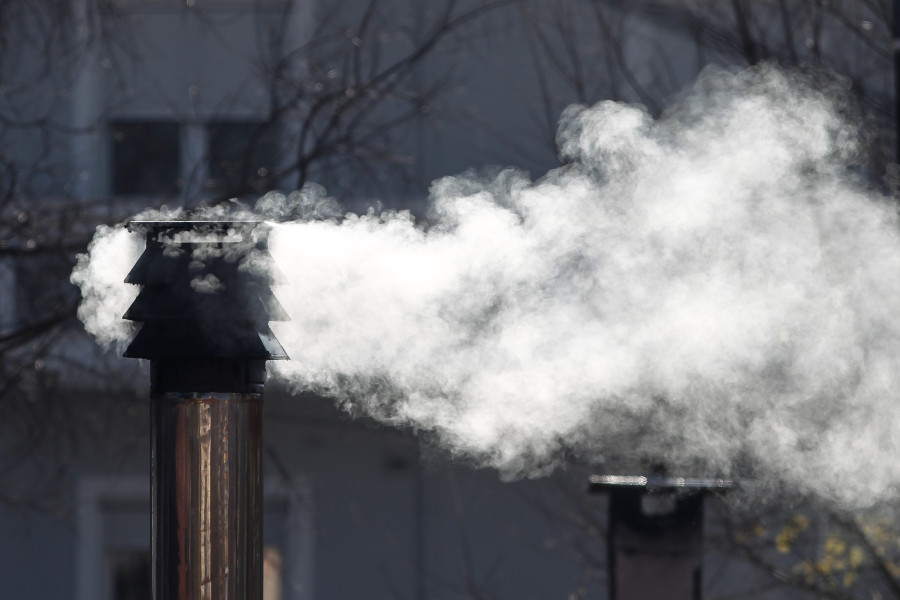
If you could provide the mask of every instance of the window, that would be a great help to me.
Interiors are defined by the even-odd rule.
[[[118,196],[172,196],[178,193],[181,155],[180,151],[179,128],[178,123],[163,121],[135,121],[118,121],[110,124],[110,131],[112,142],[112,193]]]
[[[160,196],[164,197],[183,196],[182,201],[210,197],[254,196],[266,192],[273,186],[278,154],[278,133],[275,124],[257,121],[219,120],[198,123],[155,120],[119,120],[109,123],[112,176],[110,180],[112,195],[122,197]]]
[[[209,170],[208,189],[214,193],[238,196],[266,192],[271,185],[277,158],[277,135],[273,124],[248,121],[211,121],[208,126],[208,144]]]
[[[109,126],[111,141],[111,192],[116,197],[161,197],[183,196],[182,201],[206,198],[254,196],[268,191],[273,186],[278,152],[278,133],[274,123],[244,120],[215,120],[207,122],[179,122],[159,120],[123,120],[112,121]]]
[[[151,559],[149,551],[133,550],[123,550],[111,551],[109,559],[110,564],[112,600],[152,600],[151,573]]]

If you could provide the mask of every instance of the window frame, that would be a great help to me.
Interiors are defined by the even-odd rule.
[[[107,507],[113,505],[146,504],[149,525],[150,484],[149,477],[85,477],[80,480],[77,487],[75,580],[76,584],[76,600],[111,600],[111,577],[107,555],[109,551],[123,546],[114,543],[104,529]],[[314,596],[313,588],[314,519],[310,486],[305,478],[297,477],[289,487],[278,481],[264,481],[263,505],[283,505],[286,530],[294,534],[286,534],[281,549],[283,562],[282,579],[283,600],[311,600]],[[149,549],[149,530],[145,545],[135,545],[135,549]]]

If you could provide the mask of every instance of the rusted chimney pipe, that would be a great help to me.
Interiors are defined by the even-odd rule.
[[[596,475],[590,478],[590,492],[609,494],[609,515],[607,537],[609,600],[698,600],[702,599],[703,497],[710,492],[731,489],[732,482],[719,479],[697,479],[684,477]]]
[[[132,221],[129,228],[146,234],[146,249],[125,282],[144,286],[124,318],[143,323],[124,356],[151,360],[151,425],[152,584],[154,600],[262,600],[261,452],[263,391],[266,360],[288,358],[268,327],[268,321],[288,319],[270,291],[270,277],[247,267],[250,257],[256,262],[270,260],[266,248],[267,226],[256,222]]]

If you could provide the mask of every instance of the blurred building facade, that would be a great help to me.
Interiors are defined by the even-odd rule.
[[[54,96],[40,112],[61,125],[43,159],[55,163],[57,179],[44,183],[47,202],[20,213],[32,224],[75,204],[80,210],[55,227],[85,239],[97,223],[119,221],[147,207],[194,207],[234,196],[250,204],[269,189],[292,191],[302,179],[344,191],[356,184],[343,165],[301,175],[291,161],[293,144],[338,143],[325,136],[300,139],[303,115],[320,97],[303,97],[348,76],[334,71],[353,67],[330,60],[331,40],[315,41],[325,33],[352,45],[355,33],[343,27],[327,32],[313,30],[333,8],[315,1],[249,0],[123,0],[109,3],[73,2],[58,67],[65,72],[41,82],[41,93]],[[272,386],[265,411],[265,600],[361,598],[546,598],[569,594],[584,578],[581,567],[566,558],[564,548],[553,548],[553,527],[535,506],[547,485],[533,482],[501,483],[494,473],[470,469],[433,450],[425,459],[414,435],[344,415],[325,398],[293,396]],[[41,436],[8,467],[0,484],[10,490],[0,508],[0,576],[6,597],[87,600],[136,600],[149,598],[149,456],[146,366],[119,359],[119,349],[101,350],[71,322],[50,343],[55,347],[27,365],[35,382],[33,403],[61,403],[54,422],[42,415],[51,439]],[[359,199],[342,195],[349,208],[360,210],[373,203],[425,212],[428,179],[475,164],[475,154],[496,152],[496,145],[473,120],[466,131],[434,119],[414,119],[392,131],[385,177],[373,182]],[[47,296],[48,282],[68,288],[65,260],[54,270],[31,257],[3,259],[3,316],[10,332],[41,314],[33,299]],[[373,30],[383,52],[400,60],[415,45],[416,29],[437,21],[439,3],[384,2],[399,20],[395,30]],[[445,57],[438,52],[425,64],[401,74],[416,85],[429,86],[428,78],[476,48],[463,43]],[[331,18],[335,24],[359,22],[368,3],[350,2]],[[393,182],[390,163],[415,155],[417,165]],[[471,102],[476,92],[465,85],[449,88],[449,102]],[[321,65],[292,59],[317,42]],[[402,103],[376,109],[390,113],[406,109]],[[335,154],[355,152],[351,145],[329,150]],[[37,33],[44,25],[39,14],[32,26]],[[5,435],[24,434],[12,424]],[[287,82],[273,80],[280,67]],[[467,106],[456,118],[476,113]]]
[[[27,214],[11,204],[3,219],[36,222],[84,241],[96,223],[119,221],[147,207],[193,207],[234,197],[248,203],[269,190],[291,191],[301,184],[320,183],[356,212],[374,204],[426,214],[428,182],[470,168],[518,166],[537,176],[558,165],[552,134],[562,105],[597,95],[613,80],[580,82],[596,89],[582,98],[564,93],[578,73],[549,72],[537,78],[527,7],[502,6],[476,19],[477,2],[463,3],[459,11],[475,10],[472,19],[426,46],[437,27],[447,27],[442,2],[346,2],[338,8],[315,0],[78,0],[67,15],[68,52],[56,66],[64,72],[46,79],[33,94],[52,97],[41,107],[24,95],[15,106],[8,88],[6,102],[30,120],[29,106],[59,123],[48,141],[23,138],[19,147],[58,167],[41,183],[49,201]],[[327,399],[292,395],[272,384],[264,417],[266,600],[393,598],[411,600],[470,598],[604,598],[604,499],[587,497],[587,483],[578,470],[542,481],[501,482],[495,473],[458,464],[412,435],[340,413]],[[149,598],[149,480],[145,366],[124,363],[113,350],[103,352],[71,321],[49,340],[53,350],[25,362],[36,392],[7,419],[21,418],[31,403],[53,403],[52,420],[41,412],[30,427],[51,431],[18,455],[9,450],[0,483],[11,491],[0,504],[0,579],[3,597],[85,600],[137,600]],[[662,81],[639,58],[649,47],[629,47],[636,82],[618,96],[642,103],[640,83],[674,93],[703,67],[687,34],[673,27],[671,3],[660,3],[634,26],[644,39],[672,48],[673,68]],[[69,263],[18,261],[13,253],[0,259],[0,325],[12,333],[38,309],[49,276],[66,288]],[[332,108],[357,94],[372,94],[372,110]],[[396,62],[396,86],[375,81]],[[592,529],[591,543],[573,541],[573,531]],[[6,436],[26,435],[30,431],[8,421]],[[37,17],[22,26],[22,35],[41,31]],[[355,130],[344,122],[359,117],[372,125]],[[627,3],[602,3],[614,17]],[[76,217],[60,218],[68,205],[81,207]],[[401,66],[426,45],[425,58]],[[350,45],[367,58],[336,51]],[[366,27],[369,6],[380,11]],[[376,94],[395,94],[380,105]],[[321,120],[306,120],[313,111],[321,111]],[[72,301],[70,288],[59,301]],[[333,133],[322,123],[333,118]]]

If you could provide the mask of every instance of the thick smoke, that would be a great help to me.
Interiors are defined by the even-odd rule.
[[[333,218],[333,206],[321,192],[266,197],[259,205],[272,215],[301,211],[319,220],[279,222],[271,235],[271,252],[290,284],[275,289],[293,321],[272,326],[293,360],[271,364],[276,374],[297,388],[331,394],[347,406],[391,423],[431,432],[454,453],[515,476],[543,474],[571,457],[621,466],[663,462],[687,475],[724,475],[790,482],[801,489],[859,506],[895,492],[900,482],[900,320],[900,226],[893,203],[857,184],[848,167],[856,155],[857,135],[829,91],[770,67],[741,73],[709,72],[668,112],[656,120],[640,108],[609,102],[567,109],[560,124],[559,147],[568,164],[536,181],[517,171],[446,178],[432,184],[430,221],[419,225],[405,212]],[[109,315],[96,304],[112,291],[90,294],[113,267],[94,265],[117,232],[103,231],[73,277],[86,291],[81,313],[89,329],[107,336],[125,308]]]
[[[124,280],[142,252],[138,239],[122,227],[112,227],[103,225],[97,228],[94,238],[88,247],[88,253],[79,256],[70,281],[81,288],[82,300],[76,313],[88,332],[104,345],[116,344],[121,350],[136,330],[131,322],[123,320],[122,316],[140,292],[137,287],[124,284]]]

